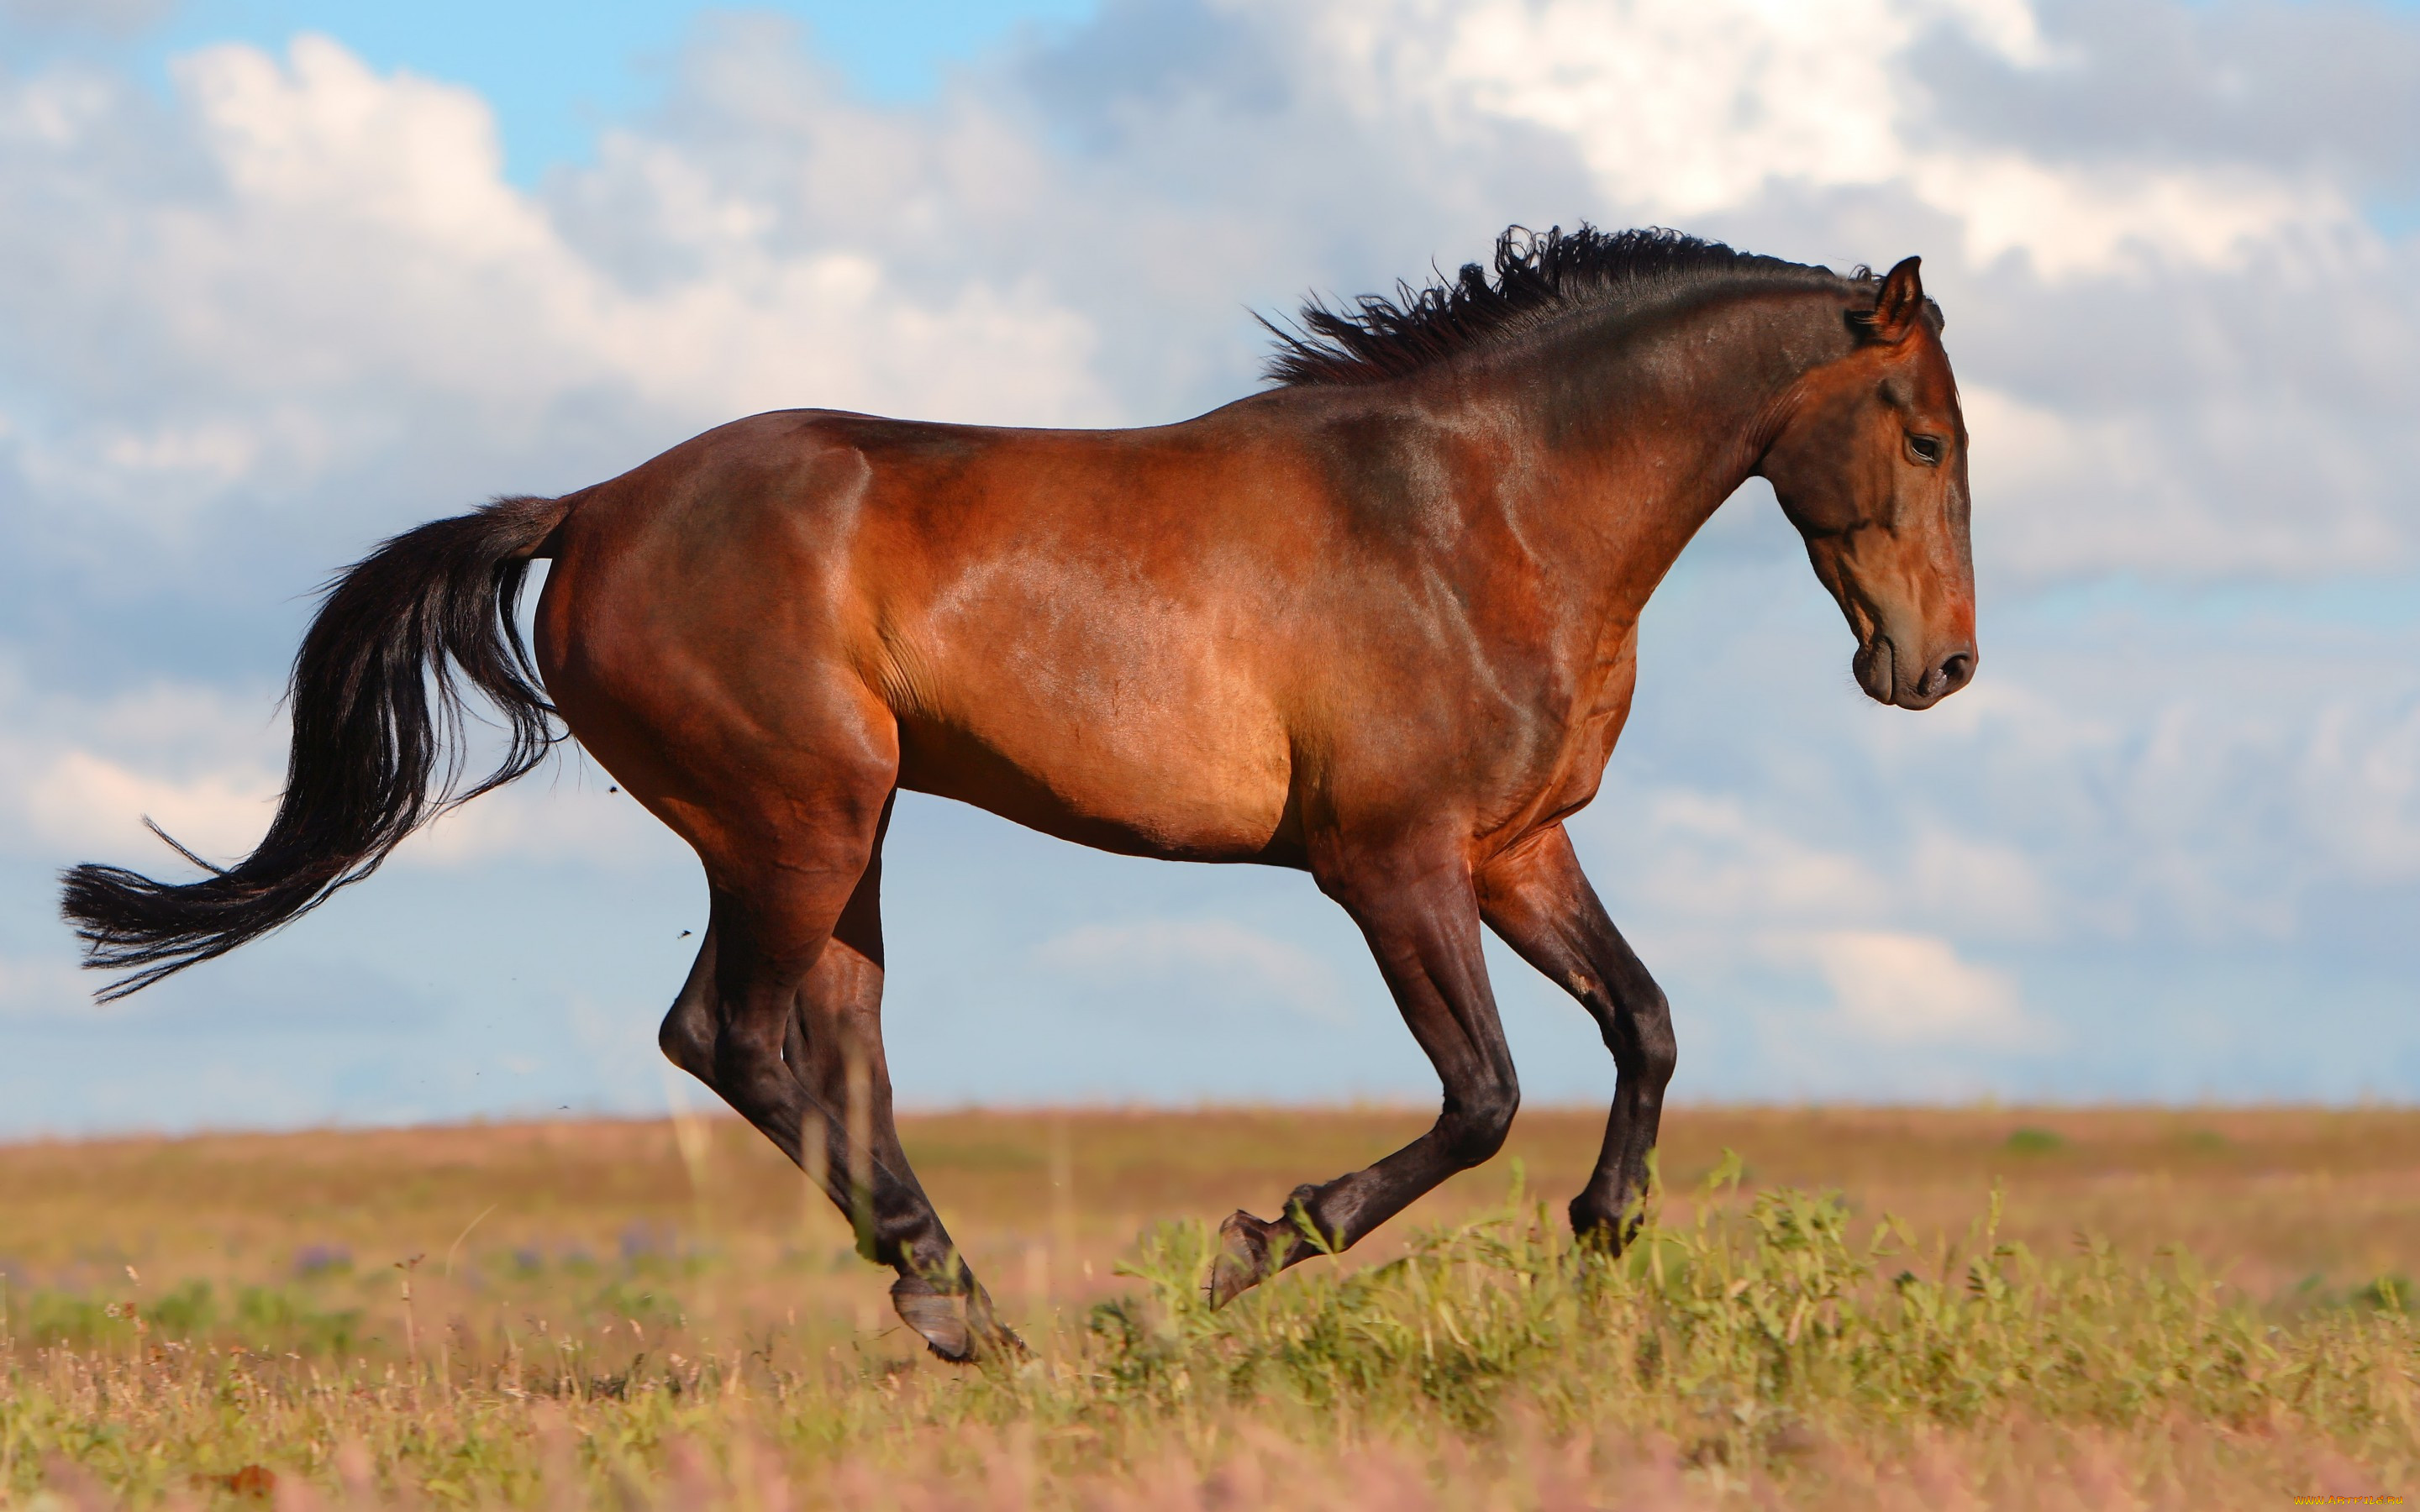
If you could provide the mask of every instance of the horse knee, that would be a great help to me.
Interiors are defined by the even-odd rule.
[[[1462,1168],[1483,1165],[1500,1149],[1508,1135],[1519,1105],[1519,1093],[1516,1080],[1509,1070],[1457,1099],[1439,1121],[1446,1152]]]
[[[1668,1003],[1660,988],[1652,992],[1650,1001],[1633,1013],[1639,1075],[1659,1090],[1668,1084],[1677,1066],[1677,1042],[1671,1024]]]
[[[1668,1002],[1662,990],[1650,980],[1621,999],[1599,1010],[1605,1041],[1624,1078],[1635,1075],[1659,1089],[1668,1084],[1677,1065],[1677,1042],[1672,1029]]]

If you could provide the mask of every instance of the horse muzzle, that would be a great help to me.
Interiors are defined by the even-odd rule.
[[[1902,657],[1888,636],[1878,635],[1861,646],[1853,660],[1853,671],[1861,688],[1874,701],[1910,710],[1926,710],[1963,687],[1973,679],[1978,656],[1971,640],[1950,646],[1921,661]]]

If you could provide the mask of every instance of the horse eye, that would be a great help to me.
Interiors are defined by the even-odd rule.
[[[1942,441],[1938,438],[1910,434],[1907,438],[1907,445],[1910,452],[1917,461],[1928,466],[1937,465],[1942,459],[1944,450]]]

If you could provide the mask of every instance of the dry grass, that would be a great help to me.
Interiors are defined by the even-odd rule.
[[[845,1228],[753,1134],[734,1124],[582,1121],[349,1134],[28,1145],[0,1150],[0,1505],[258,1502],[270,1479],[286,1504],[1211,1506],[1311,1498],[1343,1506],[2281,1505],[2297,1494],[2397,1492],[2420,1457],[2412,1382],[2420,1339],[2399,1304],[2420,1253],[2420,1114],[2385,1110],[1678,1110],[1668,1120],[1663,1239],[1614,1268],[1573,1257],[1528,1200],[1504,1208],[1514,1159],[1536,1192],[1575,1190],[1593,1155],[1598,1114],[1527,1112],[1505,1157],[1452,1183],[1344,1263],[1316,1262],[1218,1316],[1192,1303],[1200,1230],[1159,1224],[1273,1207],[1292,1185],[1366,1163],[1425,1121],[1414,1111],[929,1115],[904,1129],[921,1172],[980,1272],[1043,1357],[1022,1374],[990,1378],[923,1360],[892,1323],[879,1273],[851,1257]],[[1691,1195],[1729,1148],[1745,1161],[1738,1187]],[[1980,1229],[1995,1182],[2005,1196],[1996,1230]]]

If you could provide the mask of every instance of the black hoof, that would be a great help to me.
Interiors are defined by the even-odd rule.
[[[1599,1251],[1610,1257],[1619,1257],[1636,1237],[1643,1222],[1635,1212],[1625,1220],[1620,1213],[1611,1213],[1581,1197],[1571,1204],[1568,1212],[1575,1241],[1583,1247]]]
[[[901,1276],[891,1290],[895,1312],[923,1337],[935,1356],[953,1363],[1016,1361],[1030,1353],[1019,1338],[992,1317],[987,1296],[972,1282],[965,1291],[950,1292],[919,1275]]]
[[[1223,1222],[1220,1228],[1221,1248],[1214,1260],[1206,1289],[1209,1305],[1217,1309],[1281,1270],[1293,1235],[1281,1226],[1271,1224],[1239,1210]]]
[[[1221,1250],[1214,1262],[1205,1290],[1210,1305],[1215,1309],[1292,1264],[1316,1254],[1331,1254],[1343,1246],[1341,1240],[1331,1247],[1307,1237],[1316,1228],[1309,1208],[1319,1197],[1320,1188],[1307,1183],[1296,1188],[1287,1199],[1282,1219],[1273,1224],[1237,1210],[1220,1227]]]

